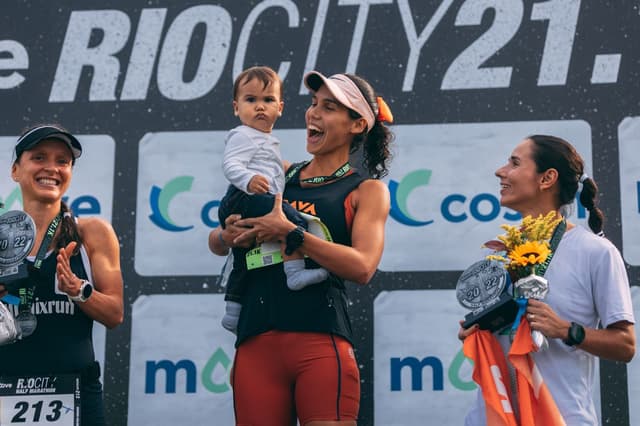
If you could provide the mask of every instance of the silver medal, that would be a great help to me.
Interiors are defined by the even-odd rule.
[[[37,319],[35,315],[29,311],[25,311],[20,313],[16,318],[16,321],[20,329],[23,338],[29,336],[33,333],[37,326]]]
[[[456,295],[459,302],[463,307],[473,311],[481,310],[491,305],[498,299],[505,288],[507,281],[507,277],[506,272],[502,264],[494,260],[482,260],[475,263],[466,269],[460,277],[456,285]]]
[[[36,232],[35,225],[31,217],[26,212],[14,210],[5,213],[0,216],[0,277],[10,276],[18,272],[18,267],[29,254],[33,246]]]

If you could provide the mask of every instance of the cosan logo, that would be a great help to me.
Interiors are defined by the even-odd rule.
[[[195,225],[182,223],[173,219],[169,213],[170,205],[178,194],[191,191],[194,179],[194,176],[178,176],[169,181],[162,187],[153,185],[150,191],[149,198],[150,207],[152,212],[149,218],[155,225],[164,230],[171,232],[183,232],[192,229]],[[218,226],[217,215],[217,209],[220,204],[220,200],[212,200],[205,203],[200,209],[200,219],[207,227],[214,228]]]
[[[391,200],[391,207],[390,216],[396,221],[404,225],[412,227],[421,227],[444,221],[455,224],[471,220],[482,222],[489,222],[499,218],[513,222],[521,220],[521,215],[509,209],[501,208],[498,195],[489,193],[471,193],[455,192],[436,200],[423,200],[422,205],[429,205],[436,201],[439,206],[439,215],[435,217],[416,217],[409,212],[408,206],[409,200],[416,189],[428,186],[433,172],[427,169],[420,169],[409,172],[399,181],[391,179],[388,183]],[[585,209],[577,199],[577,216],[581,219],[586,218]]]

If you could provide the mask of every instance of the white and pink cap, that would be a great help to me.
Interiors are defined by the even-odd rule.
[[[356,84],[347,76],[343,74],[334,74],[328,78],[316,71],[311,71],[304,76],[304,83],[307,88],[315,92],[324,84],[338,102],[361,115],[366,121],[368,130],[372,129],[375,123],[376,118],[370,105]]]

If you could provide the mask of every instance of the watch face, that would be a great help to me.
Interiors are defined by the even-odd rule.
[[[81,289],[82,295],[82,297],[85,299],[89,298],[92,293],[93,289],[93,287],[90,283],[86,282],[84,283]]]

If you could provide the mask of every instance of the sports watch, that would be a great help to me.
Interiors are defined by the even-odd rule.
[[[285,254],[290,255],[302,245],[304,241],[304,235],[305,231],[304,227],[299,225],[287,234],[286,239],[286,243]]]
[[[574,346],[578,345],[582,343],[585,337],[585,331],[583,326],[572,321],[568,331],[568,338],[562,342],[569,346]]]
[[[75,296],[68,295],[69,300],[82,303],[86,302],[93,293],[93,284],[87,280],[82,280],[82,284],[81,284],[79,293]]]

